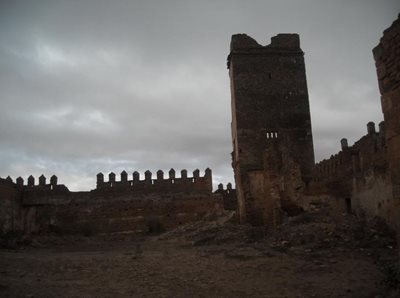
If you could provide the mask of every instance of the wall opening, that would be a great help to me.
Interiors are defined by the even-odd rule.
[[[274,139],[278,138],[278,132],[273,132],[274,131],[270,132],[266,132],[266,138],[269,139]]]
[[[349,214],[353,213],[352,212],[352,207],[351,198],[346,198],[345,201],[346,212]]]

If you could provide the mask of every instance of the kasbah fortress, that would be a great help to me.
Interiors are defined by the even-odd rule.
[[[144,173],[144,180],[140,180],[140,174],[136,172],[130,175],[123,171],[118,178],[111,172],[106,179],[102,173],[97,174],[97,188],[87,192],[71,192],[65,185],[59,184],[57,176],[50,177],[49,181],[42,175],[36,183],[32,175],[25,181],[20,177],[14,181],[9,177],[0,180],[0,230],[3,235],[8,232],[19,231],[29,234],[53,232],[78,233],[88,229],[100,233],[114,233],[119,232],[142,233],[157,226],[167,230],[198,220],[215,209],[236,210],[237,222],[272,228],[279,226],[284,217],[292,216],[310,208],[315,201],[323,201],[333,210],[350,213],[368,218],[380,217],[386,224],[400,235],[400,16],[384,33],[379,43],[373,50],[381,97],[381,103],[384,120],[376,126],[372,121],[367,124],[367,133],[350,147],[346,139],[340,140],[341,151],[315,165],[308,93],[305,70],[304,54],[297,34],[279,34],[272,38],[270,45],[262,46],[245,34],[232,35],[228,65],[231,86],[232,132],[232,166],[234,171],[236,187],[219,185],[213,193],[211,169],[206,169],[203,176],[198,169],[191,174],[183,169],[178,176],[173,168],[168,174],[158,171],[154,176],[148,171]]]

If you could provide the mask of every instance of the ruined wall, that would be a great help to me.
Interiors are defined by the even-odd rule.
[[[158,193],[181,192],[203,192],[210,193],[212,190],[212,177],[211,170],[207,168],[203,177],[200,176],[200,172],[197,168],[193,173],[193,176],[189,178],[186,170],[182,170],[180,178],[176,177],[176,173],[174,169],[169,170],[169,178],[164,178],[164,173],[160,169],[156,174],[156,179],[152,179],[152,174],[149,170],[144,173],[145,179],[140,181],[140,176],[138,172],[133,172],[131,181],[128,179],[128,175],[126,171],[123,171],[120,176],[120,180],[116,182],[116,176],[113,172],[109,174],[108,182],[104,182],[104,176],[101,172],[97,176],[97,185],[96,190],[105,192],[132,191],[138,193]]]
[[[390,172],[390,176],[392,187],[391,191],[393,200],[392,205],[393,213],[389,219],[395,226],[400,236],[400,14],[398,18],[388,29],[385,30],[378,46],[373,49],[373,53],[376,65],[378,79],[381,96],[381,102],[386,128],[386,140],[388,151],[388,160]]]
[[[364,214],[370,217],[378,216],[388,220],[392,217],[393,210],[391,207],[392,202],[390,191],[392,187],[388,163],[384,121],[379,124],[379,132],[375,132],[375,124],[370,121],[367,125],[368,133],[359,140],[352,146],[348,146],[346,138],[341,140],[342,149],[338,154],[332,155],[329,159],[325,159],[315,165],[314,174],[314,178],[308,189],[308,195],[319,195],[329,200],[332,207],[336,207],[341,211],[353,212],[359,214]]]
[[[233,189],[231,183],[228,183],[226,188],[225,190],[222,183],[218,185],[218,189],[213,193],[222,195],[224,209],[227,210],[236,211],[237,209],[237,200],[236,189]]]
[[[231,83],[232,129],[232,140],[233,144],[232,163],[235,175],[239,215],[242,222],[247,221],[257,225],[265,225],[274,220],[270,209],[277,204],[269,200],[279,200],[279,196],[284,196],[286,201],[294,194],[292,180],[308,183],[311,179],[314,162],[314,157],[308,96],[303,53],[299,44],[299,36],[295,34],[280,34],[272,38],[270,45],[262,46],[250,37],[244,34],[232,35],[230,54],[228,58],[228,66]],[[287,168],[273,166],[276,161]],[[286,187],[280,187],[283,178],[286,183]],[[294,174],[299,175],[294,180],[289,177]],[[296,168],[296,172],[290,172],[289,168]]]
[[[222,196],[212,194],[212,175],[210,169],[206,169],[204,176],[200,176],[200,170],[195,170],[192,177],[188,177],[186,169],[182,171],[180,178],[175,177],[175,171],[171,169],[168,179],[164,179],[162,171],[158,171],[156,180],[151,178],[151,173],[147,170],[144,181],[139,179],[139,173],[134,172],[132,180],[128,180],[126,171],[122,171],[120,181],[116,181],[114,172],[109,174],[109,181],[105,182],[103,174],[97,174],[97,188],[88,192],[70,192],[66,186],[58,184],[56,175],[50,178],[50,183],[46,183],[46,179],[42,174],[37,185],[33,176],[28,177],[26,185],[21,177],[17,179],[16,184],[10,184],[16,195],[9,200],[20,206],[21,220],[21,228],[29,233],[54,231],[60,233],[82,233],[86,234],[99,233],[114,233],[118,232],[131,233],[142,233],[149,232],[153,229],[170,229],[191,221],[197,220],[208,213],[223,207]]]
[[[4,179],[0,178],[0,235],[5,234],[11,231],[20,229],[21,223],[20,196],[18,190],[15,185],[10,178]]]
[[[49,197],[49,203],[43,205],[30,201],[28,203],[24,202],[24,209],[26,216],[25,226],[28,232],[53,231],[60,233],[85,233],[89,234],[96,233],[114,233],[118,232],[131,233],[143,233],[150,232],[153,226],[167,230],[192,221],[198,220],[207,213],[219,208],[223,205],[217,198],[210,194],[180,193],[171,193],[163,195],[155,194],[138,195],[133,193],[115,193],[101,194],[94,191],[90,192],[71,193]]]

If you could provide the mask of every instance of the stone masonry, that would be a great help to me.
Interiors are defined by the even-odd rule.
[[[386,139],[388,154],[388,159],[390,174],[392,189],[393,209],[396,211],[395,218],[388,219],[396,224],[397,231],[400,231],[400,13],[398,19],[389,28],[385,30],[378,46],[373,49],[373,53],[376,65],[379,85],[381,96],[381,103],[385,121]]]
[[[314,161],[314,155],[309,104],[304,59],[304,54],[300,47],[299,36],[295,34],[279,34],[271,39],[271,45],[261,46],[252,38],[244,34],[238,34],[232,36],[228,65],[231,84],[232,130],[232,140],[233,144],[232,161],[235,177],[238,201],[238,209],[240,222],[246,221],[256,225],[262,224],[266,225],[279,222],[279,209],[291,206],[299,189],[303,189],[306,184],[311,180]]]
[[[119,180],[113,172],[108,175],[108,181],[105,181],[102,173],[97,174],[97,187],[90,191],[71,192],[64,184],[58,184],[58,179],[54,174],[48,183],[45,176],[41,175],[36,183],[34,176],[29,176],[25,184],[23,177],[17,178],[15,183],[9,178],[0,180],[0,235],[10,231],[23,231],[27,233],[48,232],[56,232],[64,234],[121,233],[143,233],[152,232],[156,229],[160,230],[171,229],[183,224],[200,219],[207,214],[223,208],[223,195],[212,192],[212,174],[210,169],[206,169],[203,177],[197,169],[189,176],[186,170],[182,170],[179,178],[175,174],[175,169],[170,169],[168,177],[164,177],[164,173],[159,170],[154,180],[150,171],[146,171],[142,180],[139,173],[134,171],[130,180],[126,171],[121,172]]]

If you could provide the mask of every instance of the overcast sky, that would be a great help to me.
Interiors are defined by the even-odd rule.
[[[233,179],[230,156],[232,150],[230,136],[230,92],[226,59],[232,33],[246,33],[263,45],[269,44],[271,37],[279,33],[299,33],[305,57],[316,160],[328,157],[340,149],[339,140],[346,136],[350,145],[366,133],[366,123],[371,120],[378,124],[382,117],[376,74],[371,50],[378,43],[384,29],[390,26],[400,11],[400,0],[328,0],[230,1],[226,0],[170,1],[114,1],[98,0],[76,1],[12,1],[0,0],[0,176],[23,177],[55,174],[72,190],[88,190],[95,187],[95,175],[100,172],[140,171],[142,175],[147,168],[154,173],[160,168],[166,172],[172,167],[179,171],[184,168],[190,172],[199,167],[202,174],[207,166],[213,170],[214,185],[220,182],[225,184]]]

